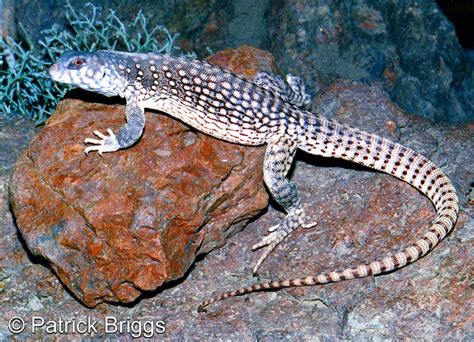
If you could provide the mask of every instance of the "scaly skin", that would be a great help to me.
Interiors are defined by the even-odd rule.
[[[424,235],[402,251],[373,262],[339,271],[335,271],[302,278],[261,283],[222,294],[203,302],[197,310],[203,311],[206,306],[219,300],[256,291],[289,287],[316,285],[385,273],[412,263],[430,252],[453,228],[457,220],[459,206],[454,187],[445,174],[425,157],[401,145],[380,137],[336,122],[306,110],[310,101],[300,78],[288,74],[286,82],[278,76],[262,72],[257,74],[253,82],[249,82],[229,72],[205,62],[166,55],[113,52],[67,52],[50,69],[51,77],[57,81],[67,83],[108,96],[120,96],[126,98],[126,123],[115,134],[108,128],[108,136],[97,131],[93,132],[99,139],[85,139],[86,153],[96,151],[100,154],[132,146],[141,137],[145,124],[144,108],[149,108],[164,112],[207,134],[220,139],[244,145],[267,145],[264,163],[264,180],[274,198],[287,212],[287,216],[277,225],[270,228],[270,234],[251,248],[266,248],[254,268],[255,273],[268,255],[286,236],[299,227],[309,228],[316,224],[307,218],[296,184],[285,177],[298,148],[315,155],[345,159],[392,175],[412,185],[428,197],[435,206],[437,214],[434,222]]]

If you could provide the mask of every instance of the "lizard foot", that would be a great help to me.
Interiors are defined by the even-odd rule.
[[[97,136],[102,139],[95,139],[87,138],[83,141],[87,144],[93,144],[96,146],[90,146],[85,149],[85,153],[87,154],[92,151],[97,151],[101,155],[105,152],[112,152],[118,150],[120,147],[116,136],[110,128],[106,130],[109,133],[109,137],[96,130],[94,133]]]
[[[268,256],[281,241],[293,231],[299,227],[308,228],[314,227],[318,222],[314,222],[307,224],[304,223],[304,211],[300,209],[292,211],[286,216],[280,224],[272,226],[267,230],[271,233],[266,236],[258,243],[253,245],[252,248],[253,251],[266,246],[262,254],[253,269],[253,273],[256,274],[259,268],[264,261]]]
[[[263,262],[274,249],[289,233],[287,233],[283,230],[274,230],[272,233],[266,236],[258,243],[252,246],[252,250],[254,251],[265,246],[263,253],[258,260],[253,269],[253,274],[256,274],[259,268]]]
[[[313,227],[317,225],[318,222],[317,221],[313,221],[313,222],[305,224],[306,223],[301,223],[300,226],[305,229],[313,228]],[[268,228],[268,232],[272,233],[273,232],[277,230],[281,227],[281,224],[276,224],[278,225],[270,226],[272,227]],[[258,249],[258,246],[257,248],[254,249]],[[255,246],[258,244],[254,245]]]

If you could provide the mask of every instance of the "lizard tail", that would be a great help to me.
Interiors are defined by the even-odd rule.
[[[210,304],[227,298],[264,290],[272,290],[290,287],[317,285],[376,275],[394,270],[414,262],[429,253],[453,228],[457,220],[459,207],[458,200],[454,187],[445,174],[432,162],[423,156],[399,144],[372,134],[317,116],[307,116],[306,134],[300,139],[299,148],[312,154],[345,159],[392,175],[412,185],[429,198],[435,206],[437,214],[433,224],[430,228],[422,237],[406,248],[399,252],[379,260],[338,271],[329,272],[307,277],[259,283],[222,294],[205,301],[199,305],[198,311],[202,312]]]

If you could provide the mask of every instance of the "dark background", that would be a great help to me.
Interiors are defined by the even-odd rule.
[[[104,14],[112,8],[124,22],[130,22],[141,9],[152,25],[164,25],[172,31],[180,34],[177,44],[186,51],[195,51],[200,59],[225,48],[233,48],[246,44],[267,50],[273,54],[282,73],[291,73],[303,76],[313,96],[322,87],[339,78],[349,79],[370,84],[380,83],[390,95],[393,101],[410,114],[422,116],[434,121],[458,123],[472,121],[474,117],[474,106],[473,35],[469,25],[473,18],[474,2],[465,0],[388,1],[366,0],[357,1],[269,0],[193,0],[123,1],[113,0],[99,1],[95,0],[94,4],[103,8]],[[24,0],[15,1],[6,0],[3,7],[3,35],[21,36],[19,21],[35,41],[41,38],[41,31],[56,23],[65,25],[64,2],[57,0],[32,1]],[[78,11],[86,9],[87,0],[76,0],[72,6]]]

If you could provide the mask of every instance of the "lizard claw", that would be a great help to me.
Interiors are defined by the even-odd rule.
[[[86,155],[92,151],[97,151],[101,155],[105,152],[112,152],[118,150],[120,147],[116,136],[110,128],[108,128],[107,131],[109,135],[108,137],[99,131],[94,131],[94,134],[102,139],[98,139],[86,138],[84,141],[85,144],[92,144],[96,146],[88,146],[85,150]]]
[[[268,232],[271,232],[269,233],[276,231],[280,226],[280,224],[276,224],[278,225],[270,226],[272,227],[268,228]]]
[[[318,222],[317,221],[313,221],[313,222],[306,224],[302,224],[301,227],[305,229],[307,229],[312,228],[318,224]]]

